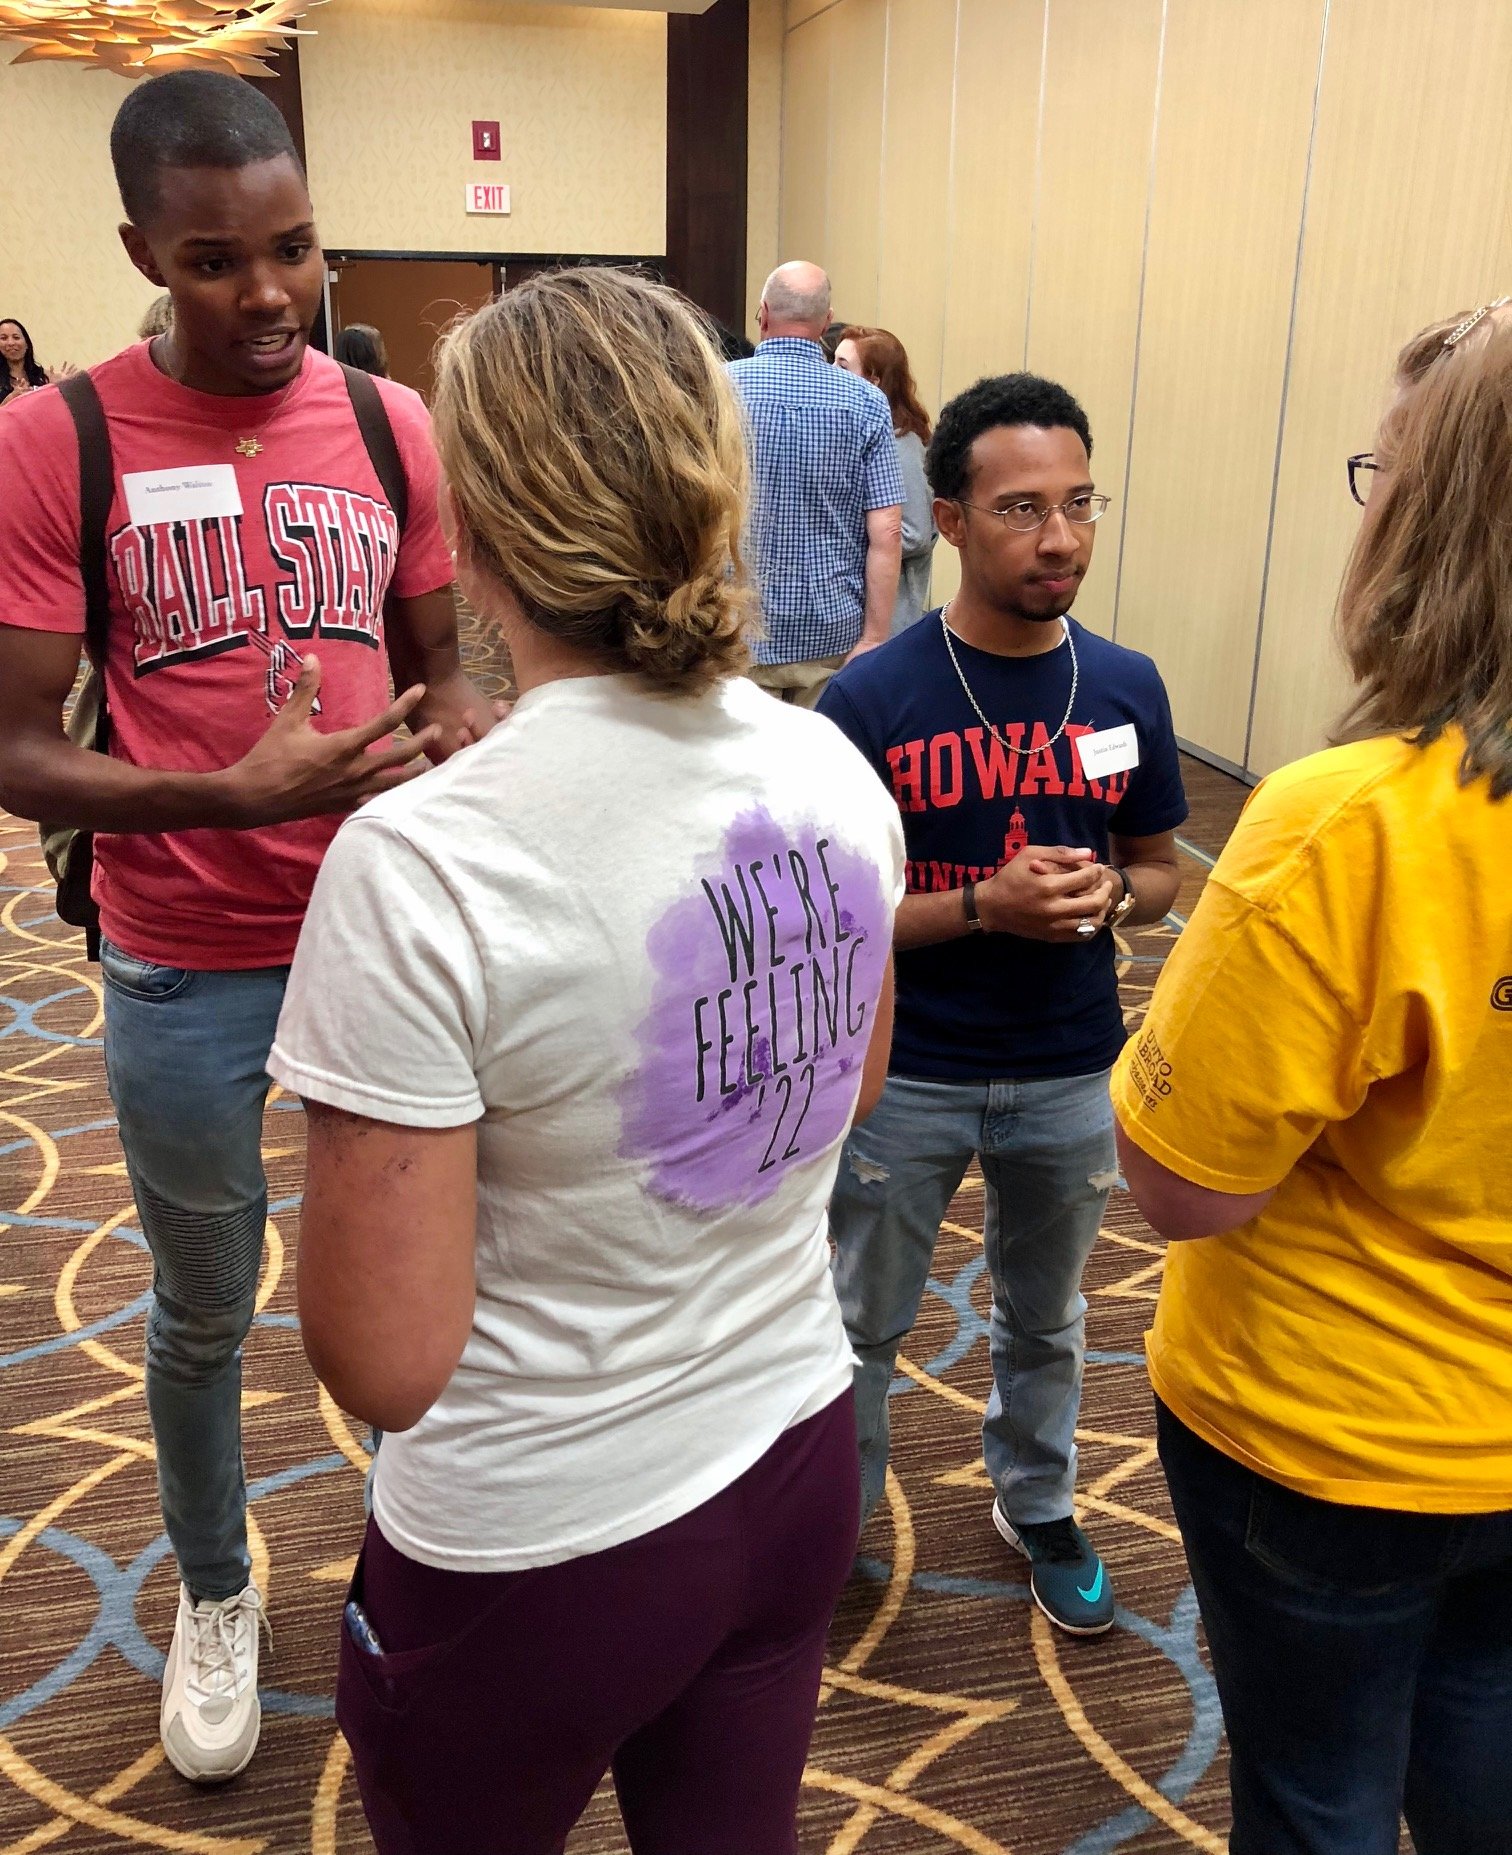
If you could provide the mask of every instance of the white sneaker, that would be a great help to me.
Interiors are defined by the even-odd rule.
[[[258,1693],[259,1626],[272,1636],[259,1590],[250,1582],[241,1593],[222,1601],[194,1601],[181,1583],[177,1619],[165,1670],[159,1729],[168,1760],[181,1775],[195,1783],[218,1783],[236,1776],[249,1764],[261,1733]]]

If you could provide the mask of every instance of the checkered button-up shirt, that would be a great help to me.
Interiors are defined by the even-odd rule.
[[[828,362],[817,342],[782,336],[764,341],[753,358],[732,363],[729,369],[747,411],[753,461],[753,503],[748,541],[754,556],[767,635],[757,649],[758,662],[773,664],[806,662],[848,653],[860,637],[865,605],[866,519],[868,511],[903,504],[904,489],[887,398],[873,385]]]

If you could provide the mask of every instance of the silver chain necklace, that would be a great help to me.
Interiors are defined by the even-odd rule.
[[[1068,620],[1063,615],[1060,621],[1065,641],[1070,653],[1072,671],[1070,697],[1061,724],[1049,740],[1038,747],[1021,748],[1004,739],[983,711],[968,683],[955,652],[952,632],[948,621],[953,599],[941,611],[941,624],[947,651],[967,699],[979,719],[997,744],[1007,752],[1021,758],[1051,748],[1061,738],[1070,722],[1075,703],[1079,679],[1079,665]]]

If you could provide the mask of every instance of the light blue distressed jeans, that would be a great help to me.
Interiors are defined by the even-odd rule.
[[[1061,1519],[1073,1512],[1077,1454],[1075,1443],[1085,1352],[1082,1270],[1095,1242],[1117,1168],[1107,1071],[1068,1079],[958,1083],[890,1076],[876,1111],[847,1139],[830,1208],[836,1288],[857,1364],[854,1381],[865,1517],[883,1495],[890,1443],[889,1396],[898,1348],[915,1321],[928,1280],[938,1229],[973,1157],[980,1157],[986,1188],[984,1245],[993,1299],[989,1333],[993,1385],[982,1430],[986,1469],[1010,1521],[1031,1524]]]
[[[106,1070],[139,1217],[154,1262],[153,1295],[146,1337],[146,1398],[156,1445],[162,1513],[183,1581],[196,1599],[220,1600],[242,1590],[250,1573],[241,1438],[241,1343],[251,1324],[263,1250],[268,1196],[261,1154],[263,1108],[270,1084],[266,1070],[289,968],[226,972],[189,971],[140,961],[105,942],[100,953],[104,981]]]

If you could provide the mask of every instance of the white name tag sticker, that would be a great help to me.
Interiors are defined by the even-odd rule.
[[[1139,764],[1139,749],[1136,728],[1132,723],[1076,737],[1076,745],[1085,775],[1091,779],[1101,779],[1135,767]]]
[[[128,473],[122,477],[130,522],[139,527],[157,523],[190,521],[242,515],[243,506],[234,466],[227,463]]]

